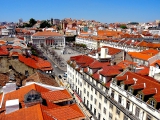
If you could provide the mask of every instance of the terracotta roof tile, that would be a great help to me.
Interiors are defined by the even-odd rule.
[[[32,35],[35,36],[43,36],[47,37],[52,36],[62,36],[62,35],[56,32],[50,32],[45,31],[41,32],[38,32]]]
[[[42,112],[40,106],[40,104],[38,104],[27,108],[23,108],[14,112],[10,113],[11,114],[6,114],[3,119],[4,120],[13,120],[11,119],[18,120],[23,120],[21,119],[26,120],[43,120]]]
[[[151,55],[145,54],[138,52],[129,52],[127,53],[133,57],[133,58],[137,58],[142,60],[146,60],[146,61],[154,55]]]
[[[120,76],[125,78],[127,79],[123,80],[124,84],[126,82],[127,84],[128,80],[130,83],[130,80],[132,84],[133,82],[134,81],[134,84],[130,86],[134,89],[137,90],[143,90],[141,91],[145,94],[144,95],[154,94],[153,96],[157,102],[160,102],[160,94],[159,96],[160,92],[160,83],[156,81],[156,80],[152,78],[147,76],[143,76],[132,72],[127,72],[122,76]],[[115,78],[117,78],[121,77],[119,76],[117,77]],[[132,79],[133,81],[131,81]],[[127,76],[129,77],[126,77]]]
[[[131,62],[133,61],[126,60],[122,61],[120,63],[116,64],[124,69],[129,67],[133,65],[134,66],[136,66],[137,63]]]
[[[101,62],[97,60],[96,60],[89,65],[89,67],[92,69],[105,67],[103,66],[109,66],[111,64],[108,62]]]
[[[45,75],[40,73],[41,72],[37,72],[33,74],[26,79],[22,81],[22,84],[25,85],[27,81],[28,82],[32,82],[30,81],[34,82],[38,82],[39,84],[39,82],[45,84],[55,86],[59,87],[57,86],[59,86],[55,79],[49,77]]]
[[[144,67],[144,69],[138,71],[137,73],[143,75],[149,75],[149,67]]]
[[[2,74],[0,74],[0,86],[5,86],[6,83],[9,82],[9,78],[8,75]]]
[[[56,91],[51,91],[42,93],[42,97],[55,103],[59,101],[67,101],[69,99],[73,99],[71,95],[69,94],[67,90],[60,90]]]
[[[156,94],[157,93],[157,89],[155,88],[147,88],[149,89],[145,88],[147,89],[142,90],[142,93],[145,95],[149,95]]]
[[[52,70],[53,69],[50,62],[46,60],[44,60],[38,57],[32,55],[31,57],[27,57],[20,54],[19,55],[19,60],[25,64],[35,69],[38,69],[43,71],[44,70]]]
[[[114,66],[107,66],[103,67],[103,70],[99,72],[101,75],[106,76],[112,76],[117,75],[121,73],[119,70],[123,69],[122,68],[116,65],[112,65]]]
[[[75,109],[78,109],[78,106],[76,104],[72,104],[74,105],[65,106],[53,109],[51,109],[45,110],[46,113],[50,116],[51,116],[56,119],[61,120],[66,120],[77,119],[81,119],[85,118],[84,114],[81,112],[79,112]]]
[[[1,46],[0,47],[0,54],[1,56],[5,55],[9,55],[9,53],[7,49],[7,46],[3,46],[5,45]]]

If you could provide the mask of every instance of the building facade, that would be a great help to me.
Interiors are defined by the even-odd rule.
[[[65,37],[62,35],[56,32],[42,31],[44,32],[38,32],[32,35],[31,40],[32,38],[32,43],[38,46],[39,47],[42,45],[40,44],[45,44],[43,45],[51,47],[54,46],[65,46]]]

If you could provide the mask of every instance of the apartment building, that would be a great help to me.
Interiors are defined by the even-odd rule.
[[[71,89],[75,91],[79,96],[82,102],[90,111],[95,119],[102,120],[158,120],[160,116],[159,111],[159,97],[158,93],[159,88],[158,87],[160,84],[154,79],[150,77],[143,76],[142,74],[134,73],[130,71],[126,67],[125,69],[118,65],[111,65],[111,62],[107,60],[105,61],[101,59],[96,59],[92,57],[84,55],[80,55],[78,56],[74,56],[69,59],[67,66],[67,72],[68,76],[67,80],[70,85]],[[132,60],[129,64],[136,64]],[[154,56],[157,52],[153,50]],[[144,53],[148,53],[145,50]]]
[[[135,119],[142,120],[157,120],[160,118],[159,109],[159,99],[158,101],[159,95],[159,86],[160,84],[155,80],[153,78],[147,77],[142,76],[129,71],[128,71],[124,73],[120,75],[119,75],[112,81],[110,85],[109,96],[115,101],[131,115],[134,115]],[[124,114],[121,110],[120,113],[120,114]]]
[[[108,93],[111,81],[115,76],[121,73],[122,69],[122,68],[116,65],[110,66],[110,63],[108,62],[101,62],[90,57],[89,56],[81,55],[82,56],[77,56],[71,57],[69,61],[68,62],[67,69],[68,79],[67,77],[68,82],[70,85],[71,89],[73,89],[79,96],[83,103],[90,111],[93,115],[94,118],[100,120],[106,120],[111,119],[115,116],[113,116],[113,111],[109,110],[115,105],[111,105],[114,104],[118,105],[110,98]],[[120,105],[118,108],[121,110]],[[121,115],[122,119],[124,116]]]

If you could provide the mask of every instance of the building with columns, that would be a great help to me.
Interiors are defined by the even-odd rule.
[[[56,32],[44,31],[42,32],[38,32],[32,35],[31,40],[32,38],[32,43],[38,46],[38,47],[42,46],[40,45],[43,44],[50,47],[57,45],[58,46],[63,46],[61,47],[65,46],[65,37],[62,35]]]

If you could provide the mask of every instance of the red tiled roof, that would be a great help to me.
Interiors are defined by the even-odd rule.
[[[105,85],[108,89],[110,86],[111,81],[107,82]]]
[[[53,69],[50,62],[46,60],[44,60],[35,56],[32,55],[31,57],[27,57],[22,55],[19,55],[19,60],[25,64],[35,69],[46,70],[52,70]]]
[[[157,60],[151,64],[151,66],[155,66],[156,64],[160,65],[160,60]]]
[[[142,93],[145,95],[149,95],[156,94],[157,93],[157,89],[155,88],[147,88],[149,89],[145,88],[147,89],[142,90]]]
[[[28,77],[26,78],[28,79],[23,80],[22,83],[24,86],[26,83],[27,82],[37,82],[40,83],[38,82],[45,84],[55,86],[59,87],[57,86],[59,86],[55,79],[52,78],[38,72],[37,72],[33,74]]]
[[[107,66],[103,67],[103,70],[101,71],[100,72],[101,75],[106,76],[112,76],[117,75],[121,73],[119,70],[123,69],[122,68],[116,65],[112,65],[114,66]]]
[[[143,67],[145,68],[137,72],[138,74],[145,75],[149,75],[149,67]]]
[[[43,36],[47,37],[52,36],[62,36],[62,35],[56,32],[42,31],[44,32],[38,32],[32,35],[35,36]]]
[[[71,105],[60,107],[55,108],[51,109],[45,110],[45,113],[49,115],[50,116],[51,116],[56,119],[59,120],[70,120],[74,119],[72,120],[77,119],[84,119],[85,117],[83,113],[81,112],[76,104],[73,104]]]
[[[96,71],[96,73],[94,73],[92,77],[96,80],[99,80],[99,75]]]
[[[144,89],[145,87],[145,83],[139,83],[141,84],[136,84],[131,87],[135,90],[140,89]]]
[[[74,56],[69,59],[73,61],[74,61],[79,65],[82,67],[86,67],[94,61],[94,59],[88,56],[84,55],[80,55],[78,56]]]
[[[5,55],[9,55],[9,53],[7,49],[7,46],[0,46],[0,54],[1,56]]]
[[[125,80],[127,79],[127,75],[123,76],[125,75],[121,76],[117,76],[116,78],[118,81]]]
[[[108,48],[108,55],[114,55],[122,51],[123,50],[111,47],[106,46],[102,46],[102,48]],[[100,51],[100,48],[97,50]]]
[[[127,80],[127,76],[125,80],[122,81],[124,81],[124,84],[126,80],[126,83],[129,79],[129,82],[131,79],[132,81],[133,79],[132,84],[134,80],[134,82],[134,84],[130,86],[133,87],[131,88],[138,90],[138,89],[141,90],[142,90],[142,91],[145,95],[149,95],[150,94],[155,93],[153,97],[154,97],[157,102],[160,102],[160,95],[159,97],[160,91],[160,83],[155,80],[152,78],[147,76],[143,76],[132,72],[126,72],[122,77],[125,76],[129,75],[128,76],[128,78]],[[117,76],[119,77],[115,77],[118,78],[121,76]],[[156,89],[156,94],[155,92]]]
[[[56,91],[51,91],[47,89],[36,84],[31,84],[33,85],[30,85],[22,87],[19,89],[12,92],[6,93],[4,99],[1,110],[5,110],[5,106],[6,100],[19,99],[19,101],[22,107],[18,110],[8,114],[5,114],[5,113],[1,111],[0,119],[5,120],[9,120],[14,118],[14,120],[51,120],[54,118],[62,120],[71,119],[84,119],[85,117],[81,110],[79,109],[78,105],[75,104],[63,106],[59,106],[55,104],[52,103],[56,98],[57,102],[59,97],[60,102],[62,99],[66,99],[66,96],[68,96],[67,98],[72,97],[68,92],[67,90],[60,90],[60,92]],[[48,106],[44,106],[39,104],[28,107],[25,107],[24,100],[24,95],[30,91],[33,89],[41,93],[42,97],[45,98],[47,105]],[[1,99],[1,94],[0,97]],[[51,100],[52,102],[49,101]]]
[[[100,62],[97,60],[96,60],[90,64],[89,67],[92,69],[98,68],[102,68],[102,67],[110,65],[110,63],[108,62]]]
[[[2,120],[13,120],[11,119],[18,120],[43,120],[42,112],[41,109],[40,104],[38,104],[27,108],[23,108],[14,112],[13,112],[9,114],[2,115],[0,118]]]
[[[132,79],[128,79],[130,80],[125,80],[124,83],[126,85],[130,85],[135,83],[136,82]]]
[[[56,91],[51,91],[43,93],[42,92],[42,97],[48,100],[54,102],[52,103],[56,103],[58,101],[65,101],[63,100],[67,101],[68,99],[72,99],[72,97],[68,92],[67,90],[60,90]]]
[[[122,61],[120,63],[116,64],[124,69],[127,68],[132,65],[135,66],[136,66],[137,63],[131,62],[133,61],[126,60]]]
[[[0,86],[4,86],[8,81],[9,83],[9,79],[8,75],[2,74],[0,74]]]
[[[138,52],[129,52],[127,53],[133,57],[133,58],[137,58],[142,60],[146,60],[146,61],[154,55],[151,55],[145,54]]]
[[[147,54],[153,56],[159,53],[159,51],[155,49],[147,49],[149,50],[144,50],[140,53]]]

